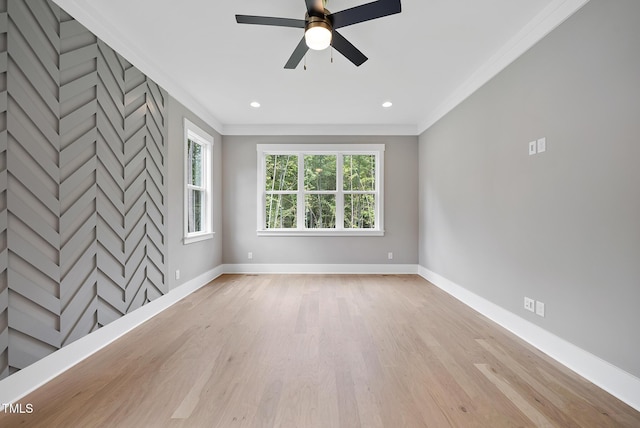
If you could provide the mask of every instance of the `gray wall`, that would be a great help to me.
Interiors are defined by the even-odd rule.
[[[347,264],[374,263],[417,264],[418,235],[417,202],[418,150],[417,137],[310,137],[224,136],[222,156],[224,165],[223,178],[223,262],[227,264],[242,263],[272,263],[295,264],[308,263]],[[257,184],[256,169],[257,159],[256,144],[279,143],[301,144],[338,143],[385,143],[385,179],[384,183],[385,219],[385,237],[258,237],[256,233],[257,199]],[[392,250],[395,258],[390,262],[386,256]],[[253,261],[247,259],[247,252],[253,252]]]
[[[169,288],[172,289],[187,281],[220,265],[222,260],[222,140],[220,135],[172,97],[169,97],[168,110],[168,139],[169,143],[168,162],[168,231],[168,258]],[[184,197],[184,128],[183,122],[185,117],[205,131],[214,137],[213,158],[213,218],[215,235],[212,239],[183,245]],[[180,269],[180,280],[175,279],[175,270]]]
[[[166,269],[166,152],[166,92],[55,5],[45,0],[0,2],[0,233],[0,379],[26,366],[167,292]]]
[[[633,0],[593,0],[419,138],[420,174],[420,264],[481,296],[633,374],[640,377],[640,309],[640,72],[640,2]],[[545,319],[523,310],[523,299],[525,295],[546,303]],[[528,157],[527,142],[542,137],[547,137],[547,152]]]

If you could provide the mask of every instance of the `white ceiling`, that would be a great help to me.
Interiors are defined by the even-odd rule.
[[[306,59],[307,69],[284,70],[283,66],[303,35],[302,29],[236,24],[235,14],[260,15],[304,19],[305,0],[248,0],[226,1],[194,0],[53,0],[222,134],[419,134],[578,9],[589,0],[402,0],[402,13],[342,28],[340,32],[370,59],[358,68],[334,51],[334,62],[330,63],[330,50],[309,52]],[[329,0],[326,7],[333,12],[366,3],[366,0]],[[381,104],[388,100],[394,102],[390,109],[382,108]],[[255,99],[263,106],[257,109],[248,106]]]

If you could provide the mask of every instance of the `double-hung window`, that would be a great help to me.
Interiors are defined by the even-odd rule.
[[[383,178],[384,144],[332,144],[307,145],[261,144],[257,146],[258,156],[258,235],[383,235]]]
[[[184,123],[185,158],[185,208],[184,231],[184,243],[189,243],[211,238],[213,234],[212,211],[212,167],[213,137],[185,118]]]

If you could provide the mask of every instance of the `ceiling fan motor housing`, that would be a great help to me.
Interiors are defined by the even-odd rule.
[[[310,15],[307,13],[305,21],[305,38],[309,47],[309,48],[319,50],[325,49],[331,41],[333,30],[332,24],[330,20],[327,16],[329,15],[329,11],[325,9],[323,14],[316,14]],[[315,32],[322,33],[321,37],[326,42],[319,45],[314,45],[310,38],[310,36]]]

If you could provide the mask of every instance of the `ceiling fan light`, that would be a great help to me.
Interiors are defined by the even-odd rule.
[[[326,23],[322,21],[309,23],[305,32],[305,41],[307,45],[310,49],[317,50],[323,50],[330,46],[332,38],[332,33],[330,27]]]

